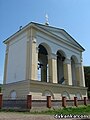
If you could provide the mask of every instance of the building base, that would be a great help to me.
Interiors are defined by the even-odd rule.
[[[4,83],[2,91],[3,95],[3,99],[6,100],[10,99],[23,99],[21,100],[25,99],[23,100],[27,99],[27,95],[30,94],[32,95],[32,100],[46,100],[46,96],[51,96],[51,99],[54,100],[61,100],[62,98],[62,96],[66,96],[67,100],[73,100],[75,96],[79,99],[81,99],[81,100],[85,97],[87,97],[87,88],[85,87],[72,86],[68,85],[63,85],[55,83],[49,83],[43,82],[32,80],[26,80],[24,81],[17,82],[13,83],[5,84]],[[12,91],[13,93],[14,91],[14,95],[15,93],[16,91],[16,98],[15,98],[15,94],[13,98],[11,95]]]

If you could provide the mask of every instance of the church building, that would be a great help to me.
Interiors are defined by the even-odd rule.
[[[85,83],[83,67],[82,62],[82,53],[85,49],[75,40],[63,29],[58,28],[50,26],[46,23],[45,25],[32,22],[31,22],[4,41],[4,44],[6,44],[5,61],[4,73],[3,90],[2,88],[3,97],[5,100],[10,99],[26,99],[28,94],[32,95],[32,99],[35,100],[45,100],[46,96],[50,95],[52,98],[52,100],[59,100],[63,97],[61,96],[66,96],[68,100],[69,99],[73,99],[75,96],[79,99],[82,99],[83,97],[87,97],[87,88],[85,87]]]

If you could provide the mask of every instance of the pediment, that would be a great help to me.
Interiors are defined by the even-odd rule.
[[[62,30],[56,31],[50,31],[51,33],[57,36],[63,40],[78,47],[80,47],[80,46],[70,35],[65,32],[67,31],[65,31],[61,29]]]
[[[64,41],[69,43],[70,44],[75,46],[83,50],[85,49],[73,38],[63,29],[56,28],[56,27],[47,26],[39,24],[36,24],[38,27],[56,36],[60,39]]]
[[[31,27],[35,27],[40,29],[42,32],[42,30],[47,32],[48,33],[49,33],[57,37],[58,37],[58,39],[68,44],[68,43],[72,45],[70,46],[76,46],[76,47],[80,49],[78,50],[84,51],[85,49],[72,37],[63,29],[58,28],[47,25],[40,24],[32,22],[30,23],[24,27],[20,30],[18,31],[14,34],[8,38],[4,41],[5,44],[9,41],[14,37],[16,36],[26,29]]]

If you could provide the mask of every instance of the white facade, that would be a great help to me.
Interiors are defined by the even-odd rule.
[[[13,35],[5,41],[3,42],[7,45],[6,52],[5,64],[4,75],[4,88],[5,88],[3,92],[5,98],[9,98],[12,91],[16,93],[17,98],[23,98],[28,94],[32,94],[34,99],[41,99],[46,98],[42,95],[46,96],[47,94],[51,94],[53,98],[54,99],[58,99],[60,95],[61,96],[66,95],[68,99],[72,99],[72,97],[77,96],[80,98],[84,97],[82,96],[87,96],[87,88],[85,88],[85,84],[83,68],[82,63],[82,53],[85,49],[71,37],[65,30],[45,25],[34,23],[30,23],[30,24],[26,26],[22,29]],[[10,89],[9,86],[13,86]],[[53,85],[53,88],[49,87]],[[45,87],[41,86],[45,85]]]
[[[26,38],[27,40],[26,35],[24,32],[24,34],[19,36],[20,37],[17,37],[12,41],[9,43],[8,58],[7,71],[6,78],[7,80],[6,79],[6,84],[9,83],[16,82],[20,81],[25,80],[26,74]]]

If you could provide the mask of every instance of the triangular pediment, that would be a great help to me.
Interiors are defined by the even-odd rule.
[[[55,37],[55,36],[59,39],[57,40],[61,40],[61,41],[71,45],[72,46],[74,46],[78,48],[79,50],[84,51],[85,49],[74,39],[63,29],[57,28],[58,27],[54,27],[47,25],[40,24],[33,22],[30,23],[24,27],[20,30],[18,31],[14,34],[8,38],[4,41],[5,44],[14,37],[19,34],[26,29],[30,27],[35,27],[41,30],[42,31],[44,31],[51,34]]]
[[[60,29],[55,27],[47,26],[35,23],[37,24],[35,25],[42,29],[56,36],[60,39],[66,42],[71,44],[72,45],[73,45],[83,50],[85,49],[73,38],[63,29]]]
[[[49,31],[52,33],[56,35],[62,39],[63,40],[76,46],[80,47],[78,43],[72,38],[68,35],[70,34],[68,34],[62,29],[58,31]]]

